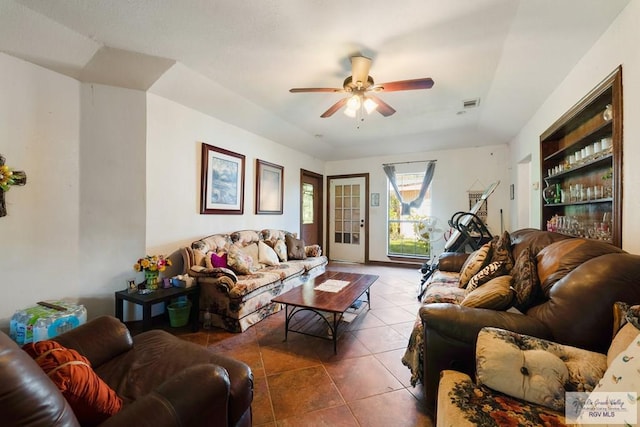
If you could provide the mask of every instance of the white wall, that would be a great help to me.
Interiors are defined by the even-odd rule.
[[[0,218],[0,283],[4,296],[0,300],[0,324],[6,324],[15,310],[45,299],[76,298],[84,286],[78,277],[79,229],[79,160],[80,86],[77,81],[4,54],[0,53],[0,153],[6,157],[7,165],[27,173],[27,184],[22,187],[14,187],[6,195],[8,216]]]
[[[0,54],[0,67],[3,77],[0,81],[0,151],[7,159],[8,165],[27,172],[27,186],[14,188],[6,195],[9,215],[0,220],[0,242],[3,248],[0,258],[0,277],[7,296],[0,301],[0,327],[5,327],[14,311],[46,299],[68,299],[86,304],[90,318],[103,314],[113,314],[114,291],[123,289],[126,279],[142,275],[133,271],[133,262],[146,253],[168,253],[207,234],[246,228],[278,228],[299,231],[299,184],[301,167],[322,174],[325,163],[155,95],[133,90],[93,84],[85,84],[7,55]],[[245,215],[199,215],[199,205],[201,141],[246,155],[245,194]],[[255,162],[257,158],[284,166],[285,188],[284,215],[254,215]],[[126,314],[140,317],[131,308]]]
[[[510,230],[509,223],[511,204],[509,200],[509,174],[508,167],[509,151],[506,145],[449,150],[431,151],[396,156],[364,158],[357,160],[328,162],[325,170],[327,176],[349,174],[369,173],[370,193],[381,193],[380,207],[369,207],[370,216],[369,231],[370,252],[369,256],[371,261],[388,261],[386,254],[387,213],[386,209],[387,185],[387,178],[382,169],[383,164],[388,163],[424,160],[437,160],[435,173],[432,183],[432,215],[438,217],[446,223],[456,211],[469,211],[468,190],[484,189],[492,182],[499,180],[500,184],[488,201],[488,225],[493,234],[497,234],[501,232],[500,209],[503,209],[504,229]],[[372,242],[386,242],[381,244],[376,244]]]
[[[323,174],[324,162],[313,158],[154,94],[148,93],[147,98],[147,226],[146,247],[150,254],[169,254],[180,246],[188,245],[193,241],[210,234],[246,229],[276,228],[299,232],[300,212],[300,168]],[[199,214],[200,204],[201,142],[245,155],[245,182],[244,215],[203,215]],[[256,158],[284,166],[284,215],[255,215],[255,168]]]
[[[132,270],[134,262],[145,254],[145,220],[146,206],[145,183],[146,107],[146,94],[140,91],[96,84],[83,84],[81,96],[80,194],[80,215],[79,222],[80,238],[79,269],[81,302],[87,306],[89,317],[105,314],[114,314],[114,291],[124,289],[126,279],[137,277],[138,282],[143,281],[143,275]]]
[[[511,158],[510,162],[513,166],[530,154],[532,158],[532,183],[540,182],[539,136],[566,111],[585,95],[621,63],[623,67],[623,94],[624,110],[623,149],[623,249],[633,253],[640,253],[640,241],[636,238],[640,233],[640,198],[636,196],[640,183],[640,170],[637,166],[637,161],[640,157],[640,77],[640,50],[637,45],[637,41],[640,37],[640,0],[632,0],[604,34],[594,45],[518,134],[511,143]],[[539,190],[532,193],[531,223],[540,227],[541,197]],[[515,167],[511,178],[516,179]]]

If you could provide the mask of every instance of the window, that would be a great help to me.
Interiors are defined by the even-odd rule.
[[[302,190],[302,224],[314,224],[314,185],[307,183],[303,183]]]
[[[393,256],[404,256],[428,258],[430,253],[428,237],[418,233],[418,227],[422,219],[431,215],[431,186],[429,186],[423,201],[419,207],[412,207],[408,215],[401,215],[401,204],[389,180],[388,183],[388,243],[387,254]],[[396,173],[396,183],[404,201],[415,199],[419,193],[425,176],[425,172]]]

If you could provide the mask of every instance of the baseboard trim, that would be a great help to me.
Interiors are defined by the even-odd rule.
[[[423,265],[424,261],[413,260],[409,260],[403,259],[402,261],[398,260],[386,261],[378,261],[370,260],[365,264],[369,265],[373,265],[393,267],[415,268],[419,268]]]

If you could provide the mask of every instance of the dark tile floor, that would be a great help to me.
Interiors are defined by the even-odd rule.
[[[176,332],[183,338],[207,347],[211,350],[239,359],[250,365],[254,373],[255,387],[253,406],[253,425],[266,427],[277,426],[395,426],[434,426],[422,402],[422,386],[414,388],[409,384],[410,373],[401,361],[419,306],[416,297],[420,274],[416,268],[400,268],[346,264],[330,264],[329,269],[380,275],[371,289],[371,310],[364,303],[357,317],[348,326],[338,342],[338,354],[334,355],[332,342],[290,332],[288,341],[284,342],[284,311],[280,311],[240,334],[232,334],[220,329],[202,330],[196,333]]]

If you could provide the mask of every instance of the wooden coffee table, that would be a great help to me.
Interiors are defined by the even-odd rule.
[[[378,279],[378,275],[361,274],[333,271],[327,271],[316,277],[271,300],[285,305],[285,342],[288,337],[288,331],[314,336],[325,339],[333,339],[334,353],[337,354],[338,327],[345,312],[357,301],[359,297],[366,293],[368,306],[370,310],[370,287]],[[331,333],[329,337],[301,329],[291,329],[291,321],[295,315],[305,311],[315,313],[327,324]],[[316,289],[319,285],[337,284],[341,282],[349,282],[338,292],[325,291]]]

